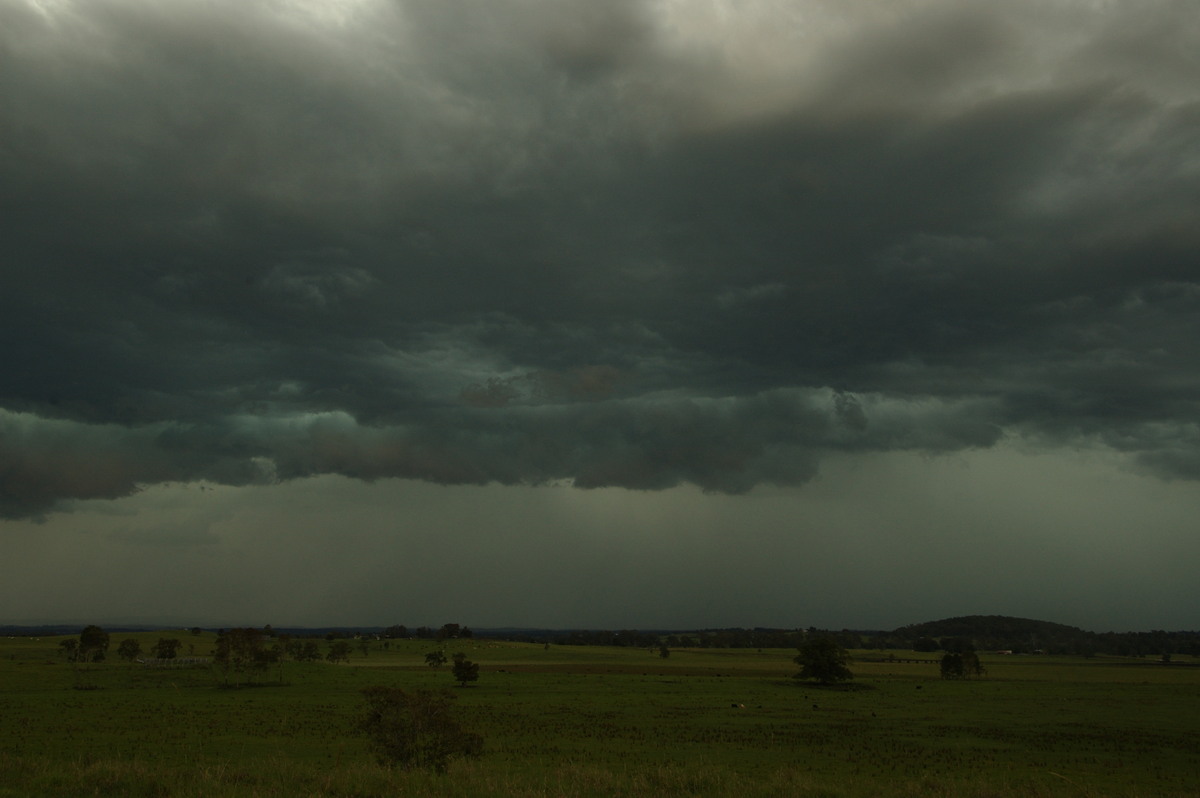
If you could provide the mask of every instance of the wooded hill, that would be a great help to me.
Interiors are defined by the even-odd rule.
[[[1164,654],[1183,654],[1200,655],[1200,632],[1192,631],[1109,632],[1097,633],[1052,622],[1006,616],[973,615],[945,619],[901,627],[888,635],[895,643],[904,640],[913,648],[928,648],[930,641],[938,642],[951,638],[969,639],[978,650],[1012,651],[1018,653],[1076,654],[1081,655],[1104,654],[1128,656],[1156,656]]]

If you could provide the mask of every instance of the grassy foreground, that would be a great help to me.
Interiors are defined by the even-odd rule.
[[[826,689],[795,683],[791,650],[675,650],[668,660],[642,649],[526,645],[481,640],[449,642],[447,652],[462,650],[482,667],[479,682],[466,690],[455,688],[448,669],[423,665],[430,641],[392,641],[388,650],[355,651],[349,664],[286,664],[281,685],[224,690],[208,668],[150,669],[115,661],[116,634],[108,662],[81,671],[62,660],[57,638],[0,640],[0,796],[122,795],[139,796],[802,796],[1196,796],[1200,785],[1200,669],[1189,659],[1172,667],[1141,660],[984,656],[989,675],[976,681],[943,682],[931,654],[929,662],[872,662],[877,652],[858,652],[853,689]],[[379,767],[353,726],[364,707],[359,690],[375,685],[453,688],[459,720],[486,740],[482,758],[456,762],[445,777]],[[210,651],[213,637],[173,633],[199,654]],[[161,635],[138,635],[146,649]]]

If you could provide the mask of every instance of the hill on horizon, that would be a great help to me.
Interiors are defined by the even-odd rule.
[[[1075,627],[1047,621],[998,615],[971,615],[933,621],[902,627],[891,633],[894,638],[905,639],[914,644],[920,639],[933,640],[960,638],[971,640],[977,649],[1011,651],[1021,653],[1041,652],[1063,654],[1091,655],[1100,653],[1127,656],[1141,656],[1177,653],[1200,654],[1200,632],[1194,631],[1091,632]]]
[[[1094,634],[1080,628],[1048,621],[1001,615],[967,615],[912,624],[896,629],[894,634],[935,637],[954,636],[969,637],[982,634],[1006,637],[1049,635],[1087,635]]]

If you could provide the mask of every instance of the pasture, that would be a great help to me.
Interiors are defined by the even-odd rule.
[[[988,673],[982,680],[941,681],[934,654],[893,653],[929,662],[874,661],[889,652],[855,652],[855,680],[848,689],[824,688],[792,681],[794,650],[675,649],[666,660],[644,649],[531,645],[478,639],[446,642],[446,652],[463,651],[482,666],[478,683],[461,690],[446,667],[430,669],[423,656],[436,645],[427,640],[375,642],[366,656],[356,648],[349,663],[291,663],[260,678],[264,686],[225,690],[210,667],[148,669],[116,658],[117,642],[137,637],[147,649],[162,635],[183,640],[181,655],[208,655],[215,637],[178,632],[113,635],[108,661],[80,668],[64,661],[57,638],[0,638],[0,796],[121,795],[146,796],[457,796],[979,796],[1196,796],[1200,786],[1200,664],[1185,656],[1169,667],[1146,659],[981,656]],[[461,724],[485,738],[482,758],[455,762],[446,776],[391,770],[376,764],[354,726],[363,709],[360,689],[376,685],[451,688]]]

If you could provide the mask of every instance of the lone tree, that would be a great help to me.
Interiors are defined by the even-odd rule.
[[[180,640],[173,638],[159,638],[158,642],[154,645],[153,650],[156,657],[160,659],[171,660],[176,658],[178,650],[181,644]]]
[[[129,638],[122,641],[118,647],[117,652],[120,657],[132,663],[142,652],[140,644],[136,639]]]
[[[444,774],[451,758],[458,756],[478,756],[482,751],[482,739],[479,735],[463,730],[452,716],[451,704],[455,697],[445,690],[418,690],[407,692],[399,688],[376,686],[362,690],[367,703],[367,713],[359,723],[359,729],[369,737],[381,764],[409,769],[426,768]]]
[[[941,678],[950,680],[961,679],[983,675],[986,671],[980,662],[973,645],[970,641],[956,639],[951,642],[946,643],[947,652],[941,659],[940,668]]]
[[[78,658],[86,662],[102,662],[109,647],[109,634],[100,627],[93,625],[89,625],[82,630],[79,637]]]
[[[830,684],[847,681],[854,678],[847,665],[850,660],[849,653],[830,637],[812,637],[799,646],[799,654],[794,658],[794,662],[801,666],[801,670],[794,678],[815,680],[822,684]]]
[[[460,683],[460,686],[465,687],[468,682],[478,680],[479,665],[467,659],[464,653],[460,652],[453,655],[453,664],[452,668],[454,679]]]
[[[428,666],[432,668],[435,668],[445,664],[447,660],[445,653],[441,650],[435,650],[428,652],[425,656],[425,661]]]

